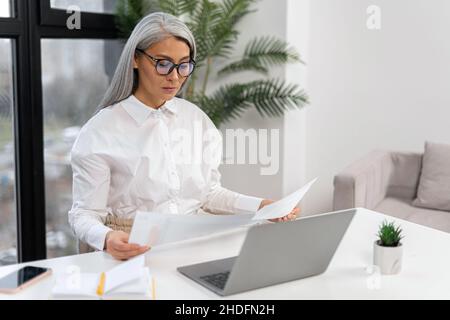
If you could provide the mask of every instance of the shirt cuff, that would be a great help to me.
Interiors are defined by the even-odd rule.
[[[256,213],[256,212],[259,208],[263,199],[262,198],[250,196],[239,194],[236,200],[235,201],[234,208],[235,213],[240,214],[245,214]]]
[[[110,231],[112,231],[112,229],[100,223],[99,223],[90,228],[87,235],[87,243],[92,247],[100,251],[104,250],[106,234]]]

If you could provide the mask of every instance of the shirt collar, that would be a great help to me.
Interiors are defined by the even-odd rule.
[[[150,116],[159,117],[163,114],[169,115],[169,116],[178,114],[176,108],[174,99],[169,100],[165,102],[162,106],[157,109],[152,108],[146,105],[134,96],[134,95],[130,95],[130,96],[121,102],[122,106],[135,121],[140,125]]]

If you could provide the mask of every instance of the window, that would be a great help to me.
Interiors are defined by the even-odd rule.
[[[11,39],[0,39],[0,76],[0,222],[0,265],[16,263],[17,259],[17,243],[15,198],[14,140],[13,137],[13,72],[12,47],[13,43]]]
[[[70,164],[70,150],[81,127],[95,112],[108,86],[122,49],[122,43],[116,40],[62,39],[42,39],[42,75],[44,126],[44,154],[45,166],[47,258],[72,254],[76,254],[76,241],[68,223],[68,213],[72,204],[72,172]]]
[[[72,5],[79,7],[81,11],[85,12],[102,13],[114,13],[115,5],[116,7],[117,0],[51,0],[51,8],[67,10],[68,7]]]
[[[4,0],[0,1],[0,17],[11,17],[12,15],[12,9],[11,11],[12,6],[11,5],[10,0]]]
[[[67,210],[71,203],[71,172],[67,156],[67,148],[77,129],[92,113],[105,91],[118,59],[122,43],[118,39],[113,15],[88,12],[81,12],[82,29],[70,30],[66,26],[68,12],[54,7],[72,4],[79,5],[80,9],[101,12],[114,12],[115,0],[97,0],[0,0],[0,264],[46,259],[48,250],[49,257],[75,253],[74,246],[75,239],[69,231],[67,220]],[[76,82],[79,95],[73,96],[73,86]],[[85,83],[92,79],[96,80],[91,86]]]

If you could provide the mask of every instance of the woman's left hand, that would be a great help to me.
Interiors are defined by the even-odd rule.
[[[269,219],[269,221],[274,222],[279,222],[295,220],[300,213],[300,207],[296,206],[290,213],[285,216],[278,218],[273,219]],[[258,210],[269,204],[273,203],[274,201],[275,200],[265,199],[261,202],[261,204]]]

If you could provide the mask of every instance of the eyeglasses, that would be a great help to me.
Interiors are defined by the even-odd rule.
[[[196,62],[192,59],[188,62],[183,62],[179,64],[176,64],[171,61],[167,59],[157,59],[151,56],[144,51],[140,49],[135,50],[143,54],[150,59],[155,62],[155,68],[158,74],[163,75],[169,75],[176,67],[178,74],[182,77],[187,77],[192,74],[194,70]]]

